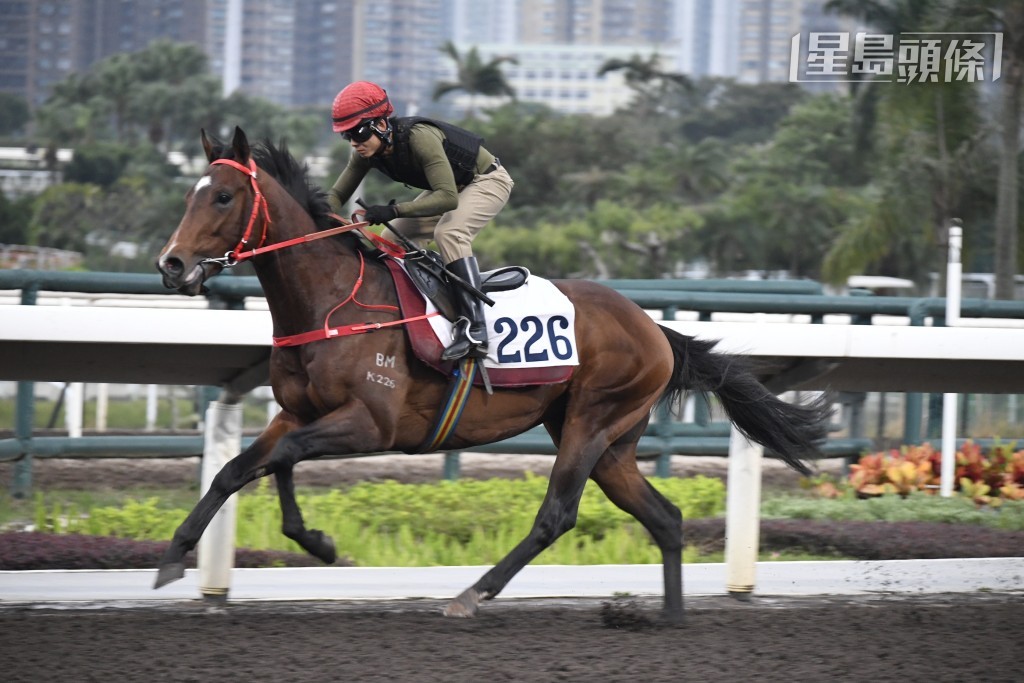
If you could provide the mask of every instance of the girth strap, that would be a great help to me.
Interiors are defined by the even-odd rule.
[[[417,448],[416,453],[426,453],[438,451],[453,432],[458,423],[472,388],[474,376],[477,370],[478,359],[473,358],[464,358],[454,373],[449,384],[449,391],[444,405],[439,412],[433,431],[423,443]]]

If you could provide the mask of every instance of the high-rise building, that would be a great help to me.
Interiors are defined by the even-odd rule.
[[[292,105],[329,105],[338,91],[353,79],[355,52],[360,37],[355,29],[355,12],[357,0],[297,0],[296,5],[295,42],[292,93]]]
[[[237,87],[248,95],[284,105],[291,104],[294,67],[296,10],[292,0],[211,0],[210,6],[226,5],[223,45],[211,44],[207,46],[208,54],[224,54],[224,75],[237,77]],[[232,79],[225,79],[225,89],[231,91]],[[232,30],[241,32],[232,40]]]
[[[448,31],[445,37],[457,44],[511,44],[517,42],[517,2],[513,0],[448,0]]]
[[[673,22],[674,0],[520,0],[518,10],[518,41],[529,44],[640,45],[654,46],[671,44],[673,38]]]
[[[374,81],[385,87],[399,114],[415,113],[430,102],[434,85],[441,79],[443,56],[439,50],[448,35],[443,24],[444,3],[439,0],[373,0],[369,2],[360,1],[357,13],[357,25],[361,27],[362,43],[353,72],[353,78]]]
[[[116,53],[137,51],[159,38],[205,45],[204,17],[207,0],[12,0],[0,0],[0,90],[23,95],[33,107],[41,104],[49,95],[53,85],[74,72],[84,71],[95,62]]]
[[[740,0],[678,0],[674,17],[676,32],[679,37],[679,48],[676,54],[677,70],[696,78],[712,76],[729,77],[737,74],[738,15]]]
[[[849,31],[857,22],[825,11],[826,0],[678,0],[676,18],[677,33],[681,37],[677,64],[680,71],[695,77],[714,76],[735,78],[743,83],[783,82],[789,79],[792,38],[799,35],[806,42],[807,33],[814,31]],[[811,89],[838,89],[825,84],[808,84]]]
[[[439,49],[450,39],[463,54],[475,45],[490,56],[518,55],[522,63],[504,67],[521,98],[542,101],[565,111],[603,112],[630,93],[615,95],[620,86],[614,78],[597,78],[595,71],[606,59],[657,56],[664,68],[696,76],[726,76],[748,82],[787,81],[791,39],[796,34],[834,25],[834,17],[820,11],[825,0],[0,0],[0,90],[25,95],[33,107],[44,101],[54,84],[112,54],[141,50],[158,37],[201,45],[209,58],[211,71],[222,78],[226,94],[238,89],[283,105],[327,105],[342,85],[357,79],[375,80],[387,88],[400,114],[428,108],[435,83],[452,79],[454,65]]]
[[[29,0],[0,0],[0,91],[20,94],[32,101],[36,99],[32,84],[29,65],[31,57],[31,32],[33,9]]]
[[[490,42],[465,36],[459,46],[463,52],[476,45],[484,60],[502,56],[513,57],[517,63],[504,65],[503,72],[520,100],[545,104],[560,112],[605,115],[628,103],[635,94],[625,86],[621,71],[598,75],[607,60],[654,59],[661,70],[674,71],[679,44],[675,18],[681,0],[520,0],[517,9],[515,42]],[[497,104],[500,100],[463,95],[450,98],[456,111]],[[448,80],[455,76],[449,64]]]
[[[737,77],[740,82],[749,83],[788,81],[791,38],[801,32],[804,0],[744,0],[740,3],[738,15]]]
[[[73,32],[81,33],[79,40],[83,48],[78,62],[87,65],[115,54],[139,51],[158,38],[203,46],[205,41],[205,16],[206,0],[77,0],[70,3],[78,5]],[[36,3],[41,6],[63,4],[69,0],[44,0]]]
[[[636,95],[625,83],[625,75],[619,70],[600,75],[601,68],[609,60],[628,61],[638,55],[645,59],[655,57],[655,67],[664,71],[672,71],[674,65],[663,54],[649,48],[630,46],[532,45],[478,45],[480,57],[485,61],[498,56],[514,57],[517,64],[504,66],[503,70],[506,80],[515,91],[518,100],[546,105],[559,112],[570,114],[608,115],[629,102]],[[495,106],[505,102],[507,98],[474,97],[463,93],[451,96],[451,104],[458,112]]]

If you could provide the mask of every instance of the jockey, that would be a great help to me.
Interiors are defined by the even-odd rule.
[[[480,288],[479,266],[472,250],[472,241],[483,227],[506,206],[514,182],[497,158],[482,146],[482,137],[445,122],[422,117],[393,117],[394,110],[384,90],[372,82],[360,81],[352,83],[339,92],[332,105],[333,129],[351,144],[353,151],[345,168],[329,192],[328,201],[338,214],[371,169],[376,169],[393,180],[423,190],[413,201],[371,206],[365,210],[365,220],[372,224],[392,223],[396,229],[412,239],[428,239],[432,233],[447,268],[476,288]],[[455,325],[455,339],[443,352],[442,359],[451,360],[467,356],[481,358],[486,355],[487,333],[482,301],[460,288],[455,290],[460,316]]]

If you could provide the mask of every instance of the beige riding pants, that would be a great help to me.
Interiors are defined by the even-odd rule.
[[[476,174],[473,179],[459,194],[458,207],[439,216],[423,217],[402,217],[392,221],[393,226],[406,237],[421,245],[433,238],[445,263],[472,256],[472,242],[483,227],[487,225],[501,210],[507,202],[514,184],[510,175],[502,165],[485,175]],[[382,235],[388,239],[395,240],[394,234],[385,228]]]

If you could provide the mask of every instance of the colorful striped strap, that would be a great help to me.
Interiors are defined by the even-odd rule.
[[[474,358],[464,358],[455,372],[450,386],[448,395],[444,405],[440,411],[433,431],[417,451],[421,453],[433,452],[439,450],[454,430],[458,423],[472,388],[474,375],[476,374],[478,360]]]

